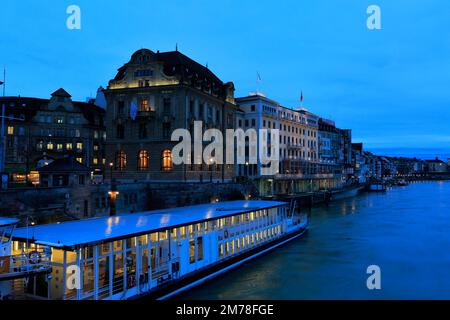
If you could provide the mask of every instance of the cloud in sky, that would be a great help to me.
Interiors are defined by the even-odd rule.
[[[64,87],[77,99],[83,100],[115,75],[116,69],[126,62],[135,50],[144,47],[154,50],[174,50],[176,42],[181,51],[200,63],[207,64],[224,81],[234,81],[238,97],[255,90],[257,69],[263,78],[259,88],[270,97],[289,107],[299,106],[300,90],[304,95],[304,104],[312,111],[325,117],[335,119],[339,126],[353,129],[354,139],[362,141],[373,147],[397,147],[413,145],[424,147],[449,147],[450,95],[447,88],[450,83],[450,2],[446,0],[413,1],[397,0],[356,1],[352,0],[280,1],[225,1],[218,3],[211,1],[152,1],[144,0],[113,2],[104,0],[94,1],[24,1],[2,0],[0,17],[0,62],[8,67],[8,94],[15,95],[47,97],[55,88]],[[382,30],[371,31],[366,28],[366,8],[372,4],[380,5],[382,15]],[[82,29],[71,31],[66,28],[66,8],[72,4],[80,5],[82,15]]]

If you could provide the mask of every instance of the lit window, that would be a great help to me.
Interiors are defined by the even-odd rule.
[[[7,130],[7,134],[9,135],[13,135],[14,133],[14,127],[12,126],[8,126]]]
[[[54,143],[51,142],[47,143],[47,149],[49,150],[53,150],[54,145],[52,144]]]
[[[81,163],[83,162],[83,158],[79,157],[75,159],[77,160],[77,161]]]
[[[140,110],[138,110],[142,112],[146,112],[150,111],[149,105],[149,101],[147,100],[142,100],[140,104]]]
[[[73,148],[73,147],[72,143],[67,143],[66,146],[67,151],[68,150],[72,150]]]
[[[172,170],[172,155],[170,150],[164,150],[162,154],[162,167],[163,171],[168,171]]]
[[[117,169],[122,170],[126,168],[127,157],[125,152],[123,151],[118,151],[116,154],[116,160],[115,158],[116,167]]]
[[[98,164],[98,158],[93,158],[93,164],[96,165]]]
[[[43,149],[44,145],[43,141],[40,141],[38,142],[36,147],[38,151],[41,151]]]
[[[83,144],[82,143],[78,143],[76,144],[77,150],[80,150],[80,152],[83,148]]]
[[[149,156],[147,151],[146,150],[142,150],[139,152],[138,159],[138,170],[147,170],[148,168]]]
[[[63,149],[63,144],[57,144],[57,149],[58,151],[62,151]]]

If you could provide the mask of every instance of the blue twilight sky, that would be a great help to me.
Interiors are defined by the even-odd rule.
[[[410,148],[424,148],[432,153],[450,154],[450,0],[372,0],[212,1],[170,1],[136,0],[132,1],[82,0],[51,0],[31,1],[3,0],[0,4],[0,64],[7,67],[7,95],[48,97],[56,88],[63,87],[76,99],[83,100],[90,95],[94,95],[100,85],[106,86],[108,81],[135,50],[144,47],[164,51],[174,50],[177,42],[180,51],[202,64],[207,64],[224,81],[234,81],[237,90],[235,95],[241,96],[255,90],[257,70],[263,78],[259,88],[268,96],[289,107],[298,106],[301,90],[304,96],[304,106],[321,116],[334,119],[340,127],[353,129],[354,140],[364,142],[368,148],[382,148],[395,151],[401,146],[405,153],[412,152]],[[366,8],[374,3],[381,7],[382,30],[369,31],[366,26]],[[81,30],[67,30],[66,25],[66,7],[76,3],[81,9]]]

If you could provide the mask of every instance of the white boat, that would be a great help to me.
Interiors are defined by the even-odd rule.
[[[344,187],[344,188],[331,191],[331,199],[329,200],[339,200],[357,196],[358,194],[364,187],[362,186],[356,185],[358,186],[354,186]]]
[[[369,186],[369,191],[378,192],[383,192],[387,190],[387,188],[385,184],[383,183],[371,183]]]
[[[284,202],[256,200],[252,201],[234,201],[200,205],[116,216],[37,226],[16,229],[12,237],[11,254],[35,252],[51,252],[50,273],[36,274],[23,278],[25,291],[23,294],[30,298],[74,300],[114,300],[135,298],[146,295],[155,299],[164,299],[178,294],[300,236],[306,230],[308,222],[307,217],[296,213]]]

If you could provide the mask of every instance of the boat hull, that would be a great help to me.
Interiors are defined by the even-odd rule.
[[[163,300],[175,297],[190,289],[195,287],[240,266],[250,260],[267,253],[276,248],[302,236],[307,230],[307,225],[291,232],[275,240],[223,261],[211,265],[178,279],[154,289],[148,292],[131,297],[128,299],[139,299],[143,298],[157,300]]]

